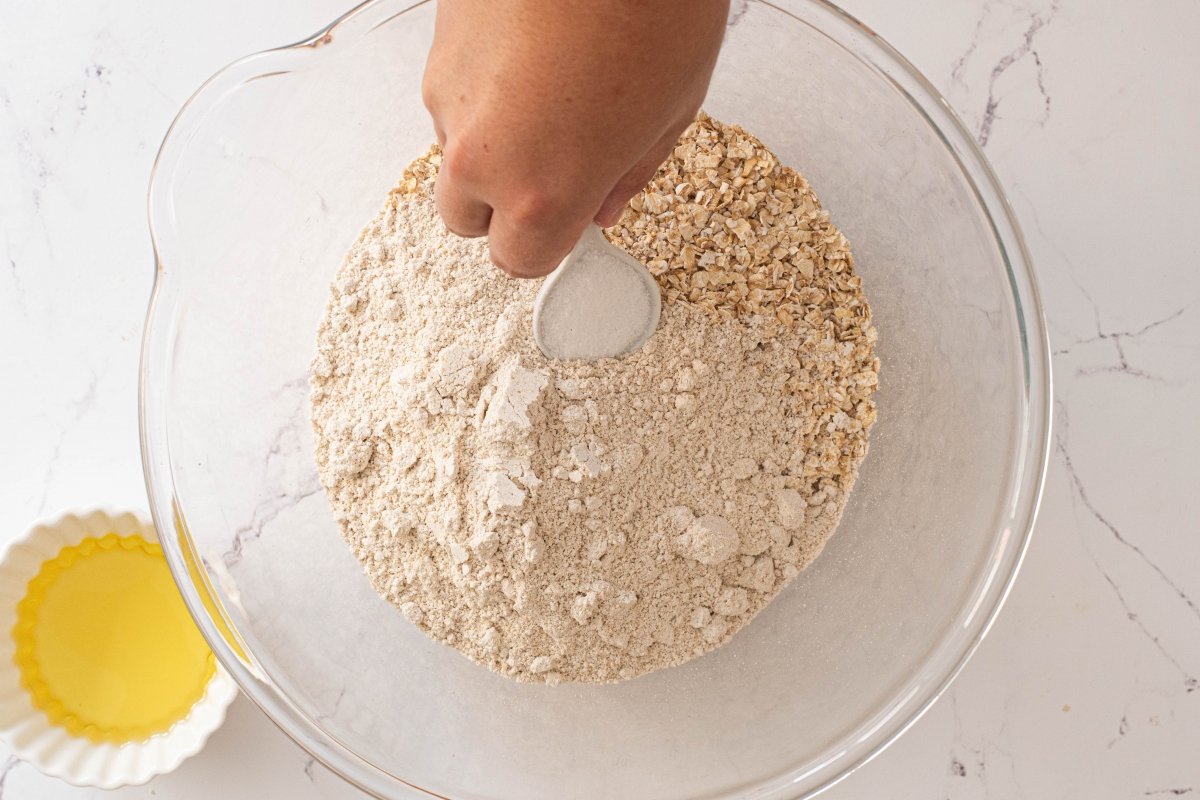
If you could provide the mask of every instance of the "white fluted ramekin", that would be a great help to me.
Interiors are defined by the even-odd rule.
[[[186,716],[165,731],[143,740],[119,744],[99,743],[69,734],[66,729],[51,722],[45,713],[34,705],[28,691],[22,687],[20,670],[14,659],[16,645],[11,632],[17,620],[17,606],[45,562],[56,557],[63,548],[78,544],[90,536],[101,537],[112,532],[124,537],[136,534],[151,542],[159,542],[155,527],[140,514],[93,509],[70,513],[33,525],[26,534],[11,542],[0,556],[0,738],[21,758],[43,772],[76,785],[107,789],[144,783],[153,777],[174,770],[182,761],[200,751],[211,734],[222,725],[228,707],[238,692],[235,684],[219,663],[203,694]]]

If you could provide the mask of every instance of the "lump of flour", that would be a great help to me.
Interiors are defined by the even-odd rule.
[[[701,115],[655,178],[606,236],[649,265],[666,298],[659,331],[642,350],[617,360],[549,362],[532,343],[531,311],[538,284],[508,280],[490,265],[485,243],[449,235],[433,207],[432,188],[440,158],[436,149],[417,161],[348,254],[332,288],[312,368],[312,411],[321,479],[344,535],[377,591],[424,631],[482,664],[521,681],[612,682],[687,661],[726,642],[817,555],[836,526],[866,449],[879,366],[873,350],[876,335],[846,241],[804,181],[746,132]]]

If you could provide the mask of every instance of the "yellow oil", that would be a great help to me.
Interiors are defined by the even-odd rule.
[[[14,659],[35,706],[72,735],[98,742],[120,743],[142,739],[166,730],[183,718],[202,695],[215,670],[214,658],[186,610],[158,544],[136,536],[109,534],[62,549],[54,559],[44,562],[17,608],[17,621],[12,633],[16,646]]]

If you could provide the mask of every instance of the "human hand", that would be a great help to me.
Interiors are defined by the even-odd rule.
[[[695,116],[706,93],[725,28],[729,0],[439,0],[435,35],[424,78],[423,94],[444,151],[435,191],[438,209],[449,230],[466,237],[488,236],[492,261],[510,276],[531,278],[546,275],[558,265],[592,221],[604,226],[615,224],[628,200],[645,186]]]

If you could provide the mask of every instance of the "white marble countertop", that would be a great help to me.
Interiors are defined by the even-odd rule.
[[[983,143],[1024,225],[1044,293],[1055,352],[1056,440],[1041,517],[1021,576],[995,627],[953,687],[897,744],[825,795],[841,798],[1128,798],[1200,796],[1200,395],[1200,53],[1191,41],[1200,29],[1200,3],[1188,0],[849,0],[844,4],[907,55],[940,88]],[[0,410],[6,422],[0,435],[0,540],[17,535],[37,516],[88,504],[145,507],[136,425],[136,371],[141,326],[153,272],[143,201],[153,155],[175,111],[204,78],[236,56],[301,38],[342,12],[346,0],[164,0],[103,4],[7,3],[0,8],[0,206]],[[112,793],[72,788],[0,753],[2,800],[358,798],[363,796],[315,763],[242,698],[204,752],[167,777]]]

